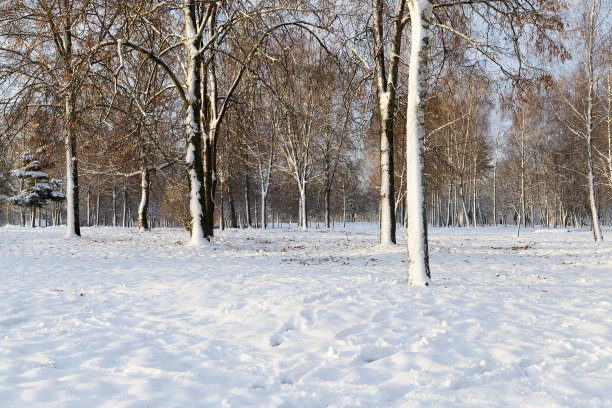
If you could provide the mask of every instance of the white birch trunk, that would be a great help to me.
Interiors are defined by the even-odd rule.
[[[75,154],[76,146],[75,136],[73,132],[73,126],[74,114],[71,97],[67,97],[65,102],[66,116],[66,129],[65,142],[66,164],[66,224],[67,228],[66,233],[66,238],[75,238],[80,236],[80,229],[78,217],[78,196],[77,159]]]
[[[387,135],[382,131],[380,143],[380,162],[381,174],[380,197],[380,244],[386,246],[394,245],[395,241],[393,230],[395,222],[394,213],[394,199],[391,187],[392,182],[391,175],[393,171],[391,163],[391,146]],[[388,93],[381,96],[381,112],[384,116],[388,114],[388,100],[385,102],[388,97]],[[387,121],[386,117],[382,117],[381,122]]]
[[[612,186],[612,90],[610,74],[610,69],[608,69],[607,78],[607,91],[608,95],[607,106],[608,111],[607,126],[608,155],[607,159],[608,169],[608,180],[611,188]]]
[[[603,236],[601,231],[598,211],[596,203],[594,179],[592,143],[593,131],[593,110],[594,88],[594,70],[593,63],[595,28],[595,1],[592,0],[589,21],[588,54],[587,68],[588,72],[587,121],[586,125],[588,170],[589,198],[593,233],[595,241],[603,241]]]
[[[425,130],[424,125],[426,86],[429,45],[429,26],[432,15],[433,5],[427,0],[410,0],[408,4],[411,18],[411,45],[407,115],[406,145],[407,163],[407,198],[408,226],[407,230],[408,240],[407,244],[408,258],[408,285],[430,285],[430,276],[424,192],[424,177],[423,170],[424,142]]]
[[[262,188],[261,195],[261,221],[262,229],[266,229],[267,227],[267,192],[268,194],[267,187],[266,188]]]
[[[271,178],[273,156],[271,153],[266,168],[262,168],[260,164],[260,171],[261,193],[261,221],[262,229],[267,229],[267,195],[268,195]]]
[[[300,186],[299,185],[300,201],[300,210],[301,208],[300,214],[301,218],[300,221],[302,229],[305,231],[308,229],[307,213],[306,200],[306,185],[304,181],[303,180]]]
[[[98,227],[100,226],[100,211],[101,199],[99,181],[99,177],[98,180],[97,190],[96,205],[96,219],[95,226]]]
[[[87,227],[91,227],[91,188],[88,184],[87,191],[87,205],[86,209],[87,221],[86,223]]]
[[[149,230],[149,223],[147,217],[147,212],[149,204],[149,171],[147,167],[144,167],[141,171],[141,200],[139,205],[138,214],[138,225],[140,231],[145,231]]]
[[[494,224],[493,222],[494,227],[497,227],[497,197],[496,191],[497,181],[497,171],[498,161],[499,141],[501,130],[499,128],[496,138],[495,157],[494,161],[493,174],[493,218]]]

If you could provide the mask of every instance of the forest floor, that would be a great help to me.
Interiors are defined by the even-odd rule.
[[[186,231],[157,229],[147,233],[118,228],[84,228],[82,240],[65,240],[63,228],[0,228],[0,406],[5,407],[325,407],[612,407],[612,228],[603,231],[608,241],[594,243],[589,229],[524,230],[517,240],[514,228],[434,229],[429,232],[434,286],[408,288],[404,230],[400,230],[399,246],[378,247],[376,225],[358,224],[343,230],[220,230],[212,243],[196,249],[185,245],[190,240]]]

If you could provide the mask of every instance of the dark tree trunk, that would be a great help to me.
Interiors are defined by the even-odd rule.
[[[249,185],[249,182],[248,173],[245,173],[245,201],[246,223],[247,227],[251,227],[251,213]]]
[[[117,186],[113,184],[112,201],[112,225],[113,227],[117,227]]]
[[[325,190],[325,221],[324,219],[325,228],[330,228],[330,201],[331,189],[327,188]]]
[[[234,201],[232,193],[230,188],[228,185],[228,197],[230,210],[229,227],[232,228],[236,228],[238,227]]]

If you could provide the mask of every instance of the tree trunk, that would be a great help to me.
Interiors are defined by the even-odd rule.
[[[186,112],[186,129],[187,151],[185,159],[189,183],[190,194],[191,236],[190,245],[201,245],[208,236],[205,232],[204,201],[205,192],[202,150],[202,130],[200,125],[201,105],[201,56],[200,51],[202,40],[201,35],[198,31],[197,5],[195,0],[184,0],[183,8],[185,23],[185,44],[187,55],[187,94],[188,104]],[[213,222],[209,218],[208,222]]]
[[[612,88],[610,72],[610,68],[608,68],[607,79],[607,94],[608,92],[607,105],[608,114],[607,121],[607,133],[608,151],[608,155],[607,159],[608,163],[608,174],[609,184],[612,189]]]
[[[303,211],[302,206],[302,202],[301,193],[298,188],[298,214],[296,223],[298,227],[301,227],[302,219],[303,218],[302,213]]]
[[[96,206],[96,220],[95,224],[97,227],[100,226],[100,201],[101,203],[99,180],[98,181],[97,189]]]
[[[303,184],[299,187],[300,199],[301,216],[300,223],[303,230],[307,230],[308,228],[307,212],[306,197],[306,184],[304,181]]]
[[[219,216],[220,214],[219,224],[222,231],[225,229],[224,205],[224,184],[222,180],[220,184],[221,185],[220,190],[220,197]]]
[[[251,212],[249,186],[249,182],[248,173],[245,172],[245,211],[246,223],[247,227],[251,227]]]
[[[149,170],[145,165],[141,170],[141,198],[138,213],[138,226],[140,231],[146,231],[150,229],[149,222],[147,218],[148,211],[149,207],[150,187],[150,175]]]
[[[594,20],[595,6],[595,1],[592,0],[589,21],[588,52],[588,59],[587,63],[588,75],[587,117],[587,127],[586,131],[587,139],[588,178],[589,190],[589,199],[591,215],[592,227],[595,241],[602,241],[603,237],[600,226],[599,216],[596,201],[596,197],[594,179],[592,143],[593,133],[593,114],[594,92],[594,72],[593,61],[594,47],[593,43],[595,34]]]
[[[408,0],[411,19],[411,45],[407,115],[406,147],[407,161],[407,177],[408,241],[407,245],[408,259],[408,284],[413,285],[428,285],[431,277],[429,262],[426,205],[424,197],[425,188],[424,167],[425,109],[425,101],[427,90],[427,72],[429,45],[429,26],[432,16],[433,5],[427,0]]]
[[[258,215],[257,210],[257,200],[254,200],[255,204],[254,212],[255,228],[258,229],[259,227]]]
[[[214,156],[212,138],[211,134],[204,136],[204,165],[203,169],[204,183],[204,206],[205,210],[204,221],[204,236],[208,239],[214,235],[214,193],[216,182],[215,183],[214,164]]]
[[[76,119],[77,121],[75,106],[76,98],[74,84],[69,84],[68,94],[65,98],[65,141],[64,139],[66,162],[66,200],[67,218],[66,222],[67,226],[66,237],[71,238],[81,236],[79,219],[78,162],[76,155]],[[71,35],[67,32],[66,36]]]
[[[499,131],[496,138],[495,159],[494,158],[493,174],[493,226],[497,228],[497,204],[496,197],[497,175],[498,156],[499,144]]]
[[[343,228],[346,228],[346,213],[347,215],[346,208],[346,194],[344,180],[343,182]]]
[[[462,179],[460,183],[459,193],[459,197],[461,201],[460,225],[461,226],[468,226],[469,222],[469,217],[467,211],[465,199],[465,196],[464,183]]]
[[[86,223],[87,227],[91,227],[91,187],[92,186],[88,185],[87,190],[87,205],[86,209],[87,215],[87,221]]]
[[[262,186],[261,197],[261,223],[262,229],[266,229],[267,227],[267,193],[268,193],[267,189],[264,190]]]
[[[117,187],[114,183],[113,187],[112,196],[112,225],[113,227],[117,227]]]
[[[232,192],[228,184],[228,197],[230,214],[229,219],[229,227],[232,228],[238,228],[238,226],[235,208],[235,204]]]
[[[376,73],[376,80],[380,120],[380,174],[381,178],[380,189],[380,245],[390,245],[396,243],[396,233],[394,189],[393,137],[396,96],[403,26],[402,22],[406,0],[397,0],[393,22],[393,30],[390,54],[390,67],[388,79],[386,77],[383,20],[385,6],[383,0],[377,0],[375,4],[374,16],[374,25]]]
[[[452,222],[452,193],[453,187],[452,178],[449,177],[448,201],[447,204],[447,215],[446,226],[447,228],[451,226]]]
[[[325,195],[324,199],[325,203],[325,217],[324,224],[325,228],[330,228],[330,217],[331,219],[330,212],[330,201],[331,189],[327,188],[325,190]]]
[[[128,186],[124,185],[124,189],[123,210],[123,214],[122,225],[124,228],[128,226],[127,224],[128,222],[128,192],[127,187]]]
[[[477,225],[477,171],[477,166],[476,157],[474,158],[473,177],[473,192],[472,213],[472,222],[474,229]]]

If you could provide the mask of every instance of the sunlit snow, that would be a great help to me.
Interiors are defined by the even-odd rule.
[[[82,228],[83,239],[65,240],[65,228],[0,228],[0,406],[5,407],[244,407],[352,407],[612,407],[612,243],[594,243],[589,229],[522,230],[520,239],[515,238],[513,228],[431,229],[430,244],[433,286],[412,288],[406,284],[405,230],[398,231],[399,246],[379,247],[377,225],[347,225],[348,230],[255,229],[218,231],[210,246],[188,247],[189,234],[181,230],[156,230],[146,233],[120,228]]]

